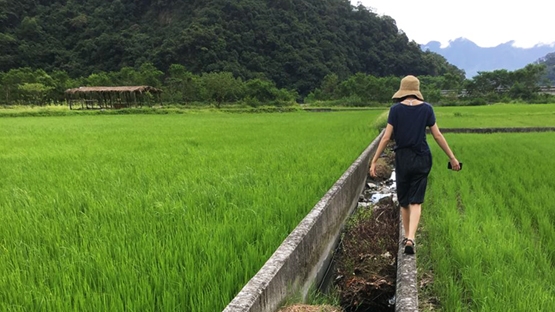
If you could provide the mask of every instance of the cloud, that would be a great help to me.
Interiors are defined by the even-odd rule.
[[[377,14],[390,16],[396,20],[398,28],[404,31],[410,39],[422,44],[433,40],[438,41],[443,45],[448,45],[449,41],[461,37],[467,38],[482,47],[493,47],[513,40],[513,46],[522,47],[532,47],[538,44],[550,44],[555,42],[555,34],[552,30],[552,12],[555,12],[555,2],[540,0],[515,1],[511,2],[496,0],[471,0],[455,3],[443,0],[400,1],[382,0],[361,0],[363,5],[372,7]],[[359,1],[351,1],[355,4]]]

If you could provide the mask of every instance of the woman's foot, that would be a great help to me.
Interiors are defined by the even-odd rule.
[[[405,254],[414,254],[415,252],[415,243],[413,239],[410,239],[406,238],[403,240],[404,248],[405,248],[404,251]]]

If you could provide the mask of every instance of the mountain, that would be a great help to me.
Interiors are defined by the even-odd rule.
[[[378,15],[361,5],[353,6],[348,0],[80,0],[0,0],[0,73],[16,68],[27,67],[48,71],[63,70],[73,77],[86,77],[93,73],[117,71],[124,67],[138,67],[148,62],[165,73],[172,64],[181,64],[194,74],[226,71],[243,80],[257,78],[273,80],[279,87],[298,90],[303,95],[317,87],[325,76],[334,73],[342,79],[359,72],[381,77],[390,75],[401,76],[409,73],[417,75],[440,75],[449,72],[460,75],[462,72],[436,53],[422,51],[419,45],[400,32],[392,18]]]
[[[455,40],[450,41],[448,47],[442,48],[440,42],[433,41],[421,46],[423,51],[429,51],[437,53],[446,58],[448,62],[465,71],[467,78],[471,78],[481,71],[491,71],[499,69],[505,69],[511,71],[519,69],[524,67],[528,64],[533,63],[551,52],[555,52],[555,46],[551,45],[537,45],[531,48],[522,48],[513,46],[513,41],[506,42],[495,47],[490,47],[486,48],[480,47],[470,40],[463,38],[459,38]]]
[[[555,52],[553,52],[548,54],[544,57],[540,58],[537,63],[540,64],[544,65],[546,68],[545,78],[550,81],[551,81],[552,85],[555,85]]]

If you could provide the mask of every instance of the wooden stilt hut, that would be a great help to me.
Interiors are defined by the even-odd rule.
[[[82,87],[70,89],[65,91],[67,101],[71,110],[76,104],[80,105],[81,109],[106,109],[111,108],[116,109],[134,107],[139,107],[147,104],[151,105],[156,102],[161,103],[161,94],[162,90],[149,86],[126,86],[108,87],[98,86],[96,87]]]

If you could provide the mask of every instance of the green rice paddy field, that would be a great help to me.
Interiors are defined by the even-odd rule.
[[[512,127],[555,127],[555,105],[551,104],[530,104],[524,105],[520,104],[496,104],[498,105],[462,107],[439,107],[435,109],[437,120],[439,127],[460,128],[479,128]]]
[[[179,115],[128,115],[0,118],[0,311],[221,311],[254,274],[304,216],[378,134],[372,125],[382,110],[324,113],[244,114],[199,113]],[[438,297],[444,311],[541,311],[554,309],[554,253],[549,246],[555,246],[553,180],[555,133],[528,134],[444,134],[466,168],[457,174],[444,168],[447,161],[432,141],[435,164],[424,209],[418,254],[419,265],[434,271],[435,283],[430,291]],[[436,107],[439,127],[490,127],[555,126],[555,105],[498,105],[479,107]]]
[[[464,163],[464,169],[457,173],[446,169],[447,159],[437,145],[431,140],[435,163],[430,179],[426,202],[423,207],[421,246],[418,255],[419,266],[423,271],[431,270],[435,281],[429,292],[440,300],[441,311],[555,311],[555,208],[555,132],[545,133],[451,134],[444,134],[460,161]],[[555,126],[555,108],[551,106],[533,106],[503,105],[497,107],[449,108],[438,108],[438,122],[447,127],[488,127]]]
[[[432,269],[435,281],[432,292],[439,297],[443,311],[555,311],[555,217],[555,133],[451,134],[445,135],[457,154],[458,159],[464,163],[464,169],[457,173],[446,170],[447,160],[438,147],[434,146],[436,163],[430,178],[426,202],[423,207],[422,227],[423,231],[422,244],[418,255],[421,269]]]
[[[0,311],[221,311],[258,270],[284,239],[369,144],[378,132],[370,126],[380,111],[328,113],[244,114],[202,113],[179,115],[139,115],[0,118]]]

